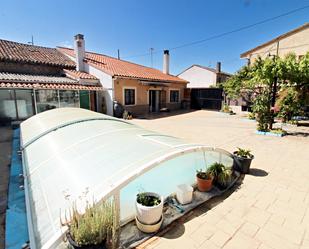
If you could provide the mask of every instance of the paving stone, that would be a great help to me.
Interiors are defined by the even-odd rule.
[[[231,236],[226,233],[222,231],[218,230],[210,239],[210,241],[214,244],[219,247],[223,247],[223,246],[227,241],[231,239]]]
[[[261,228],[257,233],[255,237],[256,238],[264,244],[272,248],[277,249],[297,249],[298,247],[298,246],[285,240],[282,236],[279,236],[270,231]]]
[[[257,232],[259,230],[259,226],[256,225],[256,224],[248,222],[247,222],[241,227],[240,231],[244,234],[251,237],[255,237],[254,236]]]
[[[305,230],[301,230],[297,232],[287,227],[281,226],[271,222],[269,222],[262,228],[277,235],[284,238],[292,243],[299,245],[301,244],[302,238],[304,234]]]
[[[257,249],[261,243],[251,237],[248,236],[241,233],[242,232],[238,232],[224,245],[223,249],[235,249],[239,248],[246,249]]]

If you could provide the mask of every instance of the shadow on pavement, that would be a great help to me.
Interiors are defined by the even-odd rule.
[[[255,176],[260,177],[264,177],[268,175],[268,172],[264,171],[265,170],[255,168],[251,168],[249,174]]]

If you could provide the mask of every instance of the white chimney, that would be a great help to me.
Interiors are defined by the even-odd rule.
[[[163,65],[163,73],[168,74],[169,74],[169,50],[164,50]]]
[[[85,48],[85,44],[84,37],[82,34],[78,34],[74,36],[75,39],[74,46],[76,61],[76,67],[77,71],[84,71],[84,66]]]

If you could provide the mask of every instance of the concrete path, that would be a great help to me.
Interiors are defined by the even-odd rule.
[[[191,215],[175,224],[172,229],[148,243],[143,244],[138,248],[174,249],[184,248],[188,249],[194,248],[253,249],[309,249],[309,127],[288,128],[292,134],[283,138],[255,135],[255,122],[249,121],[238,116],[230,116],[215,112],[205,111],[196,111],[189,113],[150,120],[132,120],[132,122],[145,128],[182,138],[189,142],[203,143],[208,145],[225,149],[231,152],[238,147],[250,148],[255,156],[252,166],[251,174],[246,175],[241,186],[228,197],[224,199],[217,205],[206,204],[193,211]]]

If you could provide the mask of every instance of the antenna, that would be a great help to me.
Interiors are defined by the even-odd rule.
[[[31,37],[31,41],[27,43],[33,45],[34,45],[34,39],[32,34]]]
[[[150,48],[151,64],[152,69],[153,67],[153,54],[154,48]]]

